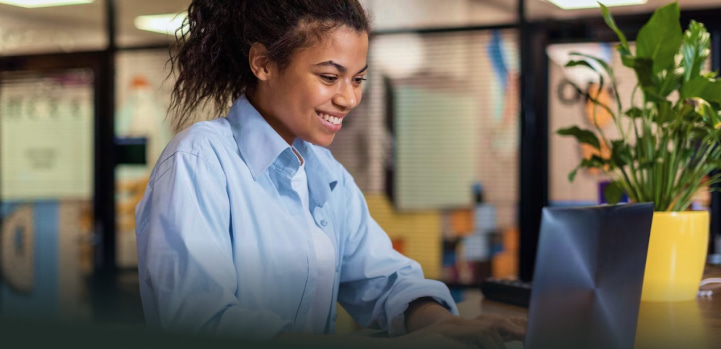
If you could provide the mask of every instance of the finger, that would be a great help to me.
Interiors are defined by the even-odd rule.
[[[487,349],[505,349],[505,345],[501,339],[500,341],[500,337],[496,338],[489,333],[485,333],[478,339],[478,343],[480,346],[480,348]]]
[[[522,340],[525,338],[526,330],[526,326],[518,323],[511,319],[507,318],[499,322],[498,322],[496,327],[505,340]]]
[[[479,344],[483,348],[496,348],[495,344],[488,344],[496,342],[489,333],[498,333],[491,322],[485,322],[470,320],[466,320],[464,321],[446,326],[441,330],[443,334],[453,340],[469,344],[476,348]]]
[[[520,326],[526,327],[527,325],[527,319],[526,317],[514,316],[509,316],[508,318],[512,321]]]
[[[490,331],[491,333],[489,334],[491,339],[495,342],[497,348],[502,349],[506,349],[505,343],[504,341],[498,332],[499,331]]]

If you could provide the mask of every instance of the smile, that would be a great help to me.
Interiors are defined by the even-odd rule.
[[[341,125],[342,123],[343,118],[341,118],[329,115],[322,112],[316,112],[317,116],[324,120],[335,125]]]

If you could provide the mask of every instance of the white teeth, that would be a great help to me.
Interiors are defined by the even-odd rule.
[[[318,113],[319,116],[323,119],[333,124],[337,125],[342,124],[342,119],[328,115],[329,114]]]

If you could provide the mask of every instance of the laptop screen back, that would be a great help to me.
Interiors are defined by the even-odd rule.
[[[544,208],[529,311],[528,331],[525,348],[530,349],[603,348],[633,348],[640,302],[646,258],[653,213],[653,203],[577,208]]]

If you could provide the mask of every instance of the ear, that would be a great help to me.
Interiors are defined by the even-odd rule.
[[[267,81],[271,76],[272,71],[271,67],[272,63],[268,57],[268,52],[266,48],[263,44],[255,42],[251,47],[249,54],[249,61],[250,67],[253,73],[258,79],[260,81]]]

